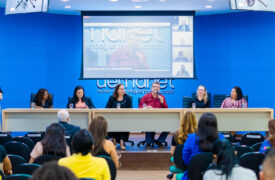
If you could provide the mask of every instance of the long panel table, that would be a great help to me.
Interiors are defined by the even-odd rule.
[[[87,128],[93,118],[100,115],[105,117],[108,122],[108,129],[110,132],[125,131],[137,132],[146,131],[170,131],[172,132],[178,129],[180,124],[180,120],[186,111],[193,111],[195,114],[198,122],[201,115],[206,112],[214,113],[217,117],[218,121],[218,127],[219,131],[268,131],[268,122],[273,116],[274,110],[270,108],[259,108],[237,109],[224,109],[216,108],[202,109],[171,108],[167,109],[90,109],[68,109],[69,113],[70,113],[71,123],[79,126],[82,128]],[[57,121],[57,112],[61,109],[4,109],[2,112],[2,117],[3,131],[23,132],[36,131],[45,131],[45,129],[49,124]]]

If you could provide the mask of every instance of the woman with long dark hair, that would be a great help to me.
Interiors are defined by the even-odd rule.
[[[72,100],[68,102],[67,107],[68,108],[80,108],[82,109],[95,108],[95,107],[91,99],[91,98],[86,97],[85,94],[84,88],[81,86],[77,86],[74,91]]]
[[[212,152],[213,152],[214,163],[214,167],[213,167],[204,174],[203,179],[204,180],[245,180],[247,179],[252,180],[256,180],[257,178],[255,173],[251,170],[237,165],[236,163],[236,159],[233,147],[232,146],[229,141],[224,139],[225,140],[218,140],[214,143]]]
[[[132,101],[130,96],[125,93],[125,89],[123,84],[119,84],[117,85],[116,86],[113,95],[109,97],[109,99],[106,105],[106,108],[132,108]],[[129,132],[110,132],[112,133],[108,133],[108,137],[113,138],[113,139],[116,145],[116,142],[120,142],[120,147],[122,150],[126,149],[124,143],[124,141],[128,140],[129,136]]]
[[[59,157],[63,157],[70,156],[70,152],[69,148],[66,143],[65,134],[65,130],[63,126],[61,124],[57,123],[54,123],[47,127],[46,132],[44,137],[40,142],[36,143],[36,144],[30,155],[31,156],[30,163],[33,163],[36,158],[42,155],[54,155]]]
[[[92,150],[92,155],[96,156],[97,155],[103,155],[110,156],[115,164],[116,168],[120,167],[119,166],[119,159],[115,148],[112,142],[111,141],[106,139],[106,138],[108,131],[108,126],[107,122],[105,118],[101,116],[97,116],[99,117],[94,118],[91,123],[89,127],[89,131],[90,131],[94,138],[94,144]]]
[[[215,115],[211,113],[205,113],[200,117],[198,125],[198,129],[197,133],[189,134],[184,145],[183,151],[183,155],[182,156],[185,164],[187,167],[190,161],[193,156],[202,152],[212,152],[214,142],[218,139],[224,139],[223,135],[219,135],[218,133],[218,129],[217,120]],[[184,173],[182,180],[187,180],[188,178],[187,173]]]
[[[53,102],[52,95],[48,93],[48,90],[43,88],[41,89],[39,89],[37,93],[33,99],[31,101],[31,107],[33,106],[32,104],[34,103],[34,107],[37,108],[53,108]]]
[[[275,148],[275,119],[271,119],[270,121],[269,119],[268,126],[269,132],[269,136],[263,143],[259,151],[260,153],[264,153],[272,148]]]
[[[231,91],[231,97],[225,99],[222,104],[221,107],[222,108],[246,108],[248,107],[248,103],[247,102],[243,96],[243,94],[241,88],[236,86],[237,87],[234,87]]]

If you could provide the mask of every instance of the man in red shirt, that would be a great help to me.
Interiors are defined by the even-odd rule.
[[[160,90],[160,83],[156,81],[152,83],[151,89],[151,93],[144,95],[140,101],[139,106],[139,108],[168,108],[165,98],[163,95],[159,94]],[[154,144],[154,138],[155,132],[146,132],[146,143],[148,147],[150,144]],[[164,143],[169,133],[170,132],[162,132],[159,137],[157,141],[157,145],[162,147],[162,143]]]

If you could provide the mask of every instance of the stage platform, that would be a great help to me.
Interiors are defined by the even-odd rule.
[[[158,147],[156,144],[154,148],[146,148],[143,144],[139,147],[137,147],[138,142],[144,140],[145,138],[145,134],[131,134],[129,138],[129,140],[130,140],[134,141],[135,145],[133,146],[132,147],[130,143],[126,143],[126,150],[120,150],[120,148],[118,144],[117,149],[118,152],[121,156],[120,160],[121,164],[120,170],[146,170],[150,169],[151,170],[168,170],[170,165],[173,165],[170,161],[171,156],[170,153],[171,142],[172,134],[169,134],[168,139],[167,137],[168,146],[166,147],[167,146]],[[156,134],[155,138],[156,138],[160,135]]]

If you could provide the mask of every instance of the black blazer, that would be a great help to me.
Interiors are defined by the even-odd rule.
[[[123,101],[121,103],[121,108],[133,108],[132,105],[132,100],[131,96],[124,94],[123,99]],[[106,108],[117,108],[117,101],[118,103],[117,99],[116,99],[112,96],[110,96],[108,101],[105,107]]]
[[[91,108],[95,108],[95,107],[90,97],[85,97],[85,100],[84,101],[87,106],[91,109]],[[71,98],[69,98],[68,101],[67,108],[71,108],[70,107],[71,102],[74,106],[75,109],[76,103],[77,102],[73,102],[73,99]]]

